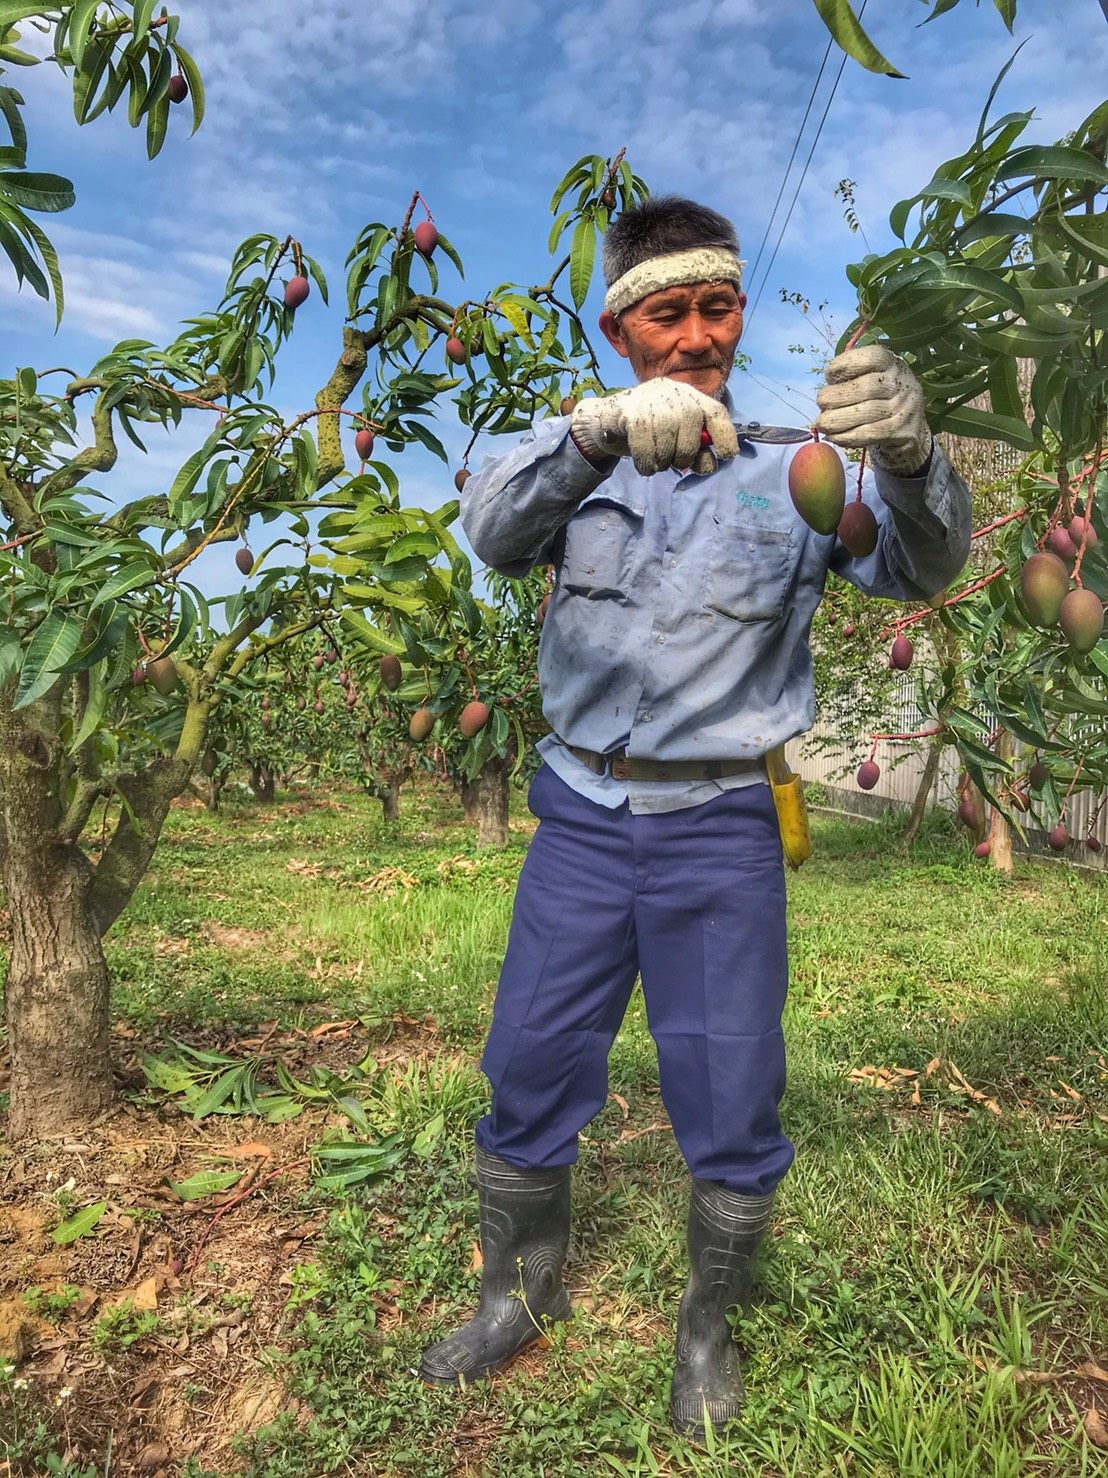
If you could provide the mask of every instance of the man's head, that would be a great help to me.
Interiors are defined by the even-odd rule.
[[[717,212],[682,197],[669,196],[649,200],[618,217],[605,238],[603,264],[609,292],[599,326],[618,353],[629,359],[639,382],[663,376],[684,382],[709,395],[720,396],[729,375],[742,331],[746,296],[742,291],[738,240],[733,225]]]

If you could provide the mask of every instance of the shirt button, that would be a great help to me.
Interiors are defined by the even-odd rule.
[[[669,565],[670,568],[673,569],[677,568],[679,562],[675,559],[671,559]]]
[[[647,722],[652,721],[653,715],[650,713],[644,713],[640,715],[640,722]]]
[[[656,639],[659,644],[664,644],[666,640],[665,634],[658,634]]]

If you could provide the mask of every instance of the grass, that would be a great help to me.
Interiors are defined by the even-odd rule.
[[[505,851],[479,856],[451,809],[429,789],[406,795],[402,822],[387,830],[374,803],[337,791],[306,807],[232,805],[221,818],[178,809],[140,896],[108,941],[118,1013],[146,1033],[363,1017],[372,1042],[388,1043],[396,1017],[434,1021],[417,1054],[383,1072],[369,1106],[374,1126],[414,1135],[433,1123],[437,1131],[387,1181],[334,1203],[325,1237],[294,1275],[286,1340],[274,1358],[299,1406],[242,1443],[235,1471],[262,1478],[337,1472],[407,1477],[730,1473],[798,1478],[957,1478],[1103,1474],[1106,1458],[1081,1429],[1085,1411],[1108,1406],[1108,1386],[1078,1374],[1083,1361],[1108,1365],[1108,883],[1090,873],[1021,861],[1011,881],[974,862],[965,841],[935,817],[910,855],[899,846],[895,824],[817,818],[814,859],[790,883],[792,982],[786,1021],[791,1074],[783,1115],[799,1156],[782,1187],[753,1305],[739,1323],[749,1401],[742,1427],[698,1449],[672,1435],[665,1416],[674,1318],[684,1278],[685,1172],[664,1119],[641,998],[636,995],[610,1061],[613,1098],[585,1135],[574,1187],[574,1234],[568,1273],[577,1315],[505,1375],[461,1393],[425,1389],[415,1376],[420,1350],[474,1305],[476,1208],[470,1181],[471,1132],[487,1096],[478,1065],[528,828],[521,823]]]

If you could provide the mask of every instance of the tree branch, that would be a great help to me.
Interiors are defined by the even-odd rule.
[[[124,801],[114,833],[96,866],[89,890],[89,905],[99,933],[103,936],[123,911],[149,866],[173,798],[185,789],[191,773],[192,765],[176,758],[158,757],[143,772],[117,776],[114,785]]]
[[[19,483],[0,467],[0,505],[19,536],[25,536],[37,530],[41,523],[32,502],[26,495]]]
[[[91,417],[94,431],[94,443],[92,447],[85,448],[44,482],[41,487],[41,496],[47,497],[70,489],[92,472],[107,472],[114,466],[118,455],[111,418],[111,408],[105,405],[106,391],[99,396]],[[72,393],[75,385],[83,388],[84,382],[77,381],[70,385],[67,395]]]

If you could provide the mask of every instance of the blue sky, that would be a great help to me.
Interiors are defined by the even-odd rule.
[[[70,175],[79,193],[75,209],[45,221],[59,250],[68,293],[66,318],[55,336],[52,311],[0,269],[3,375],[20,365],[66,365],[81,373],[121,337],[172,338],[179,319],[218,302],[230,255],[244,235],[293,232],[323,265],[333,288],[329,310],[315,294],[301,311],[271,399],[289,413],[308,407],[335,363],[342,319],[344,257],[359,228],[370,219],[398,223],[416,186],[466,262],[465,287],[443,263],[443,294],[472,296],[500,281],[545,278],[551,189],[578,156],[621,149],[656,193],[675,191],[705,201],[736,221],[748,260],[755,258],[828,39],[810,0],[566,0],[556,7],[527,0],[492,6],[464,0],[391,0],[371,11],[352,0],[258,0],[254,5],[178,0],[182,37],[206,76],[209,116],[191,140],[187,107],[173,110],[169,139],[157,161],[146,161],[143,135],[115,116],[77,130],[64,80],[45,66],[15,78],[29,99],[30,166]],[[867,249],[848,227],[833,188],[843,176],[856,180],[858,213],[872,249],[887,247],[889,207],[927,182],[936,165],[968,145],[990,83],[1019,40],[1030,37],[998,97],[998,110],[1037,108],[1026,142],[1053,140],[1080,121],[1105,94],[1108,30],[1098,0],[1021,0],[1014,40],[989,1],[964,0],[957,10],[923,27],[920,0],[879,0],[866,10],[866,27],[910,79],[875,78],[848,61],[772,273],[746,284],[762,296],[743,340],[755,374],[731,381],[738,404],[749,417],[798,424],[814,417],[814,378],[789,344],[817,341],[796,309],[779,301],[782,287],[826,302],[833,327],[853,316],[844,267]],[[146,459],[128,447],[105,489],[118,499],[163,489],[208,428],[200,421],[172,436],[153,435]],[[406,503],[435,506],[453,495],[451,472],[418,449],[398,460]],[[192,570],[210,594],[239,585],[229,546],[208,551]],[[827,70],[797,159],[802,163],[837,67],[837,51]],[[469,433],[445,418],[437,428],[456,464]],[[592,323],[600,311],[599,280],[585,311]],[[613,355],[608,366],[613,384],[624,378]]]

